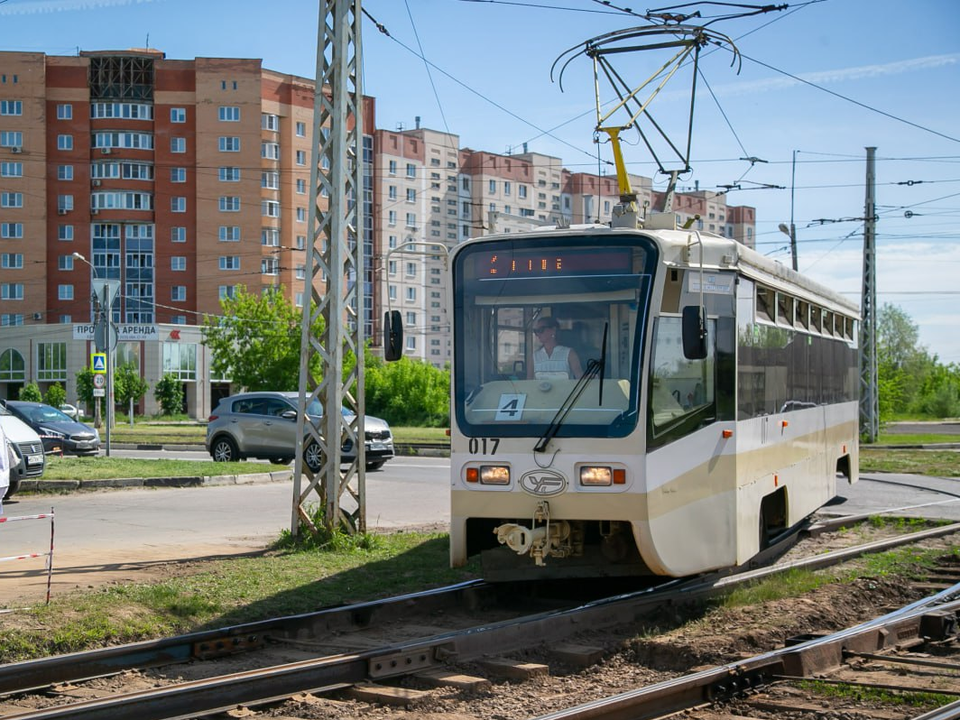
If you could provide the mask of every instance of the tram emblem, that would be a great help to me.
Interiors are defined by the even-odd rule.
[[[551,470],[539,469],[525,474],[520,478],[520,485],[523,490],[533,495],[541,497],[552,496],[562,493],[566,488],[566,478],[558,472]]]

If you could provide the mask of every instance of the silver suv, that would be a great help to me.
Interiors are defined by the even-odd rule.
[[[287,464],[293,460],[296,449],[296,436],[298,393],[265,391],[236,394],[222,399],[208,419],[205,447],[215,461],[233,461],[254,457]],[[388,424],[381,419],[365,415],[365,460],[368,471],[378,469],[394,455],[393,437]],[[317,472],[323,464],[320,449],[315,442],[305,443],[304,461],[312,471]],[[307,408],[308,421],[320,430],[322,416],[322,405],[314,400]],[[357,456],[352,441],[346,440],[341,448],[344,463],[352,462]],[[344,416],[351,417],[349,411],[343,408]]]

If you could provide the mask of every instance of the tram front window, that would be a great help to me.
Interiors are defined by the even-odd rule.
[[[455,341],[454,406],[459,427],[471,435],[540,436],[569,397],[573,405],[558,435],[604,437],[626,435],[636,425],[641,337],[646,317],[651,281],[648,267],[654,256],[645,239],[631,236],[618,245],[585,247],[583,240],[546,249],[520,241],[479,244],[459,254],[455,267]],[[573,391],[593,362],[597,370],[581,394]]]

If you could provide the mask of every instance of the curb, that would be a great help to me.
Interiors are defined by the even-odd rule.
[[[292,470],[270,472],[212,476],[161,477],[155,478],[131,478],[76,480],[23,480],[18,492],[57,492],[111,488],[151,488],[216,486],[257,484],[292,480]]]

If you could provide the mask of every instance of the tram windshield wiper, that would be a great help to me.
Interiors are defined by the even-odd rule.
[[[569,413],[577,402],[591,380],[599,375],[601,380],[599,392],[599,404],[602,405],[603,382],[606,357],[606,350],[609,321],[604,326],[603,343],[600,359],[590,359],[584,372],[560,406],[547,428],[534,447],[534,452],[540,453],[545,451],[549,443],[556,435]]]

